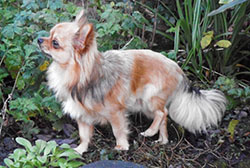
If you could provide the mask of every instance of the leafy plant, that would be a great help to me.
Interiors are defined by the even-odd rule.
[[[238,86],[237,82],[233,79],[232,79],[225,77],[219,77],[217,81],[215,82],[214,87],[221,90],[227,94],[227,98],[229,102],[228,104],[228,108],[230,109],[234,108],[241,103],[245,103],[245,104],[249,103],[250,99],[250,87],[248,86],[246,86],[242,88]]]
[[[243,24],[249,21],[249,6],[250,2],[245,0],[223,1],[218,2],[218,1],[207,1],[196,0],[192,1],[186,0],[170,1],[177,3],[174,5],[166,4],[161,1],[160,6],[157,6],[158,10],[151,7],[149,5],[137,2],[139,4],[157,15],[167,27],[167,31],[160,33],[163,35],[174,43],[174,49],[165,55],[171,55],[171,58],[175,60],[180,60],[182,64],[183,69],[191,71],[203,81],[208,81],[212,78],[211,72],[216,71],[226,75],[235,76],[245,74],[249,74],[249,68],[243,63],[250,54],[247,50],[247,45],[250,41],[248,37],[249,33],[249,25],[243,28]],[[240,68],[243,72],[237,72]],[[220,4],[226,4],[221,6]],[[168,36],[165,35],[167,32]]]
[[[214,39],[221,39],[222,37],[229,40],[232,45],[224,50],[215,50],[206,55],[209,57],[209,61],[212,63],[211,66],[216,67],[215,69],[225,74],[230,75],[236,76],[242,74],[249,74],[249,68],[244,68],[244,64],[240,68],[239,63],[244,62],[250,54],[250,52],[243,50],[247,47],[250,40],[248,37],[250,26],[244,28],[243,25],[245,22],[249,20],[249,8],[250,2],[245,0],[235,0],[228,3],[228,2],[217,9],[208,14],[208,17],[211,17],[214,21],[214,28],[215,32],[218,32]],[[217,7],[217,4],[213,1],[211,5],[215,8]],[[241,68],[244,70],[240,73],[235,72]],[[215,54],[218,59],[212,58]],[[230,8],[232,10],[226,10]]]
[[[48,66],[48,62],[37,47],[37,38],[41,36],[46,36],[49,34],[44,30],[49,30],[55,23],[70,20],[76,14],[79,8],[71,2],[64,4],[62,0],[57,0],[53,1],[47,0],[45,1],[29,0],[8,1],[4,0],[0,2],[1,23],[0,28],[0,73],[1,71],[0,80],[0,95],[5,104],[10,105],[0,111],[6,111],[9,115],[13,116],[19,125],[23,134],[28,137],[40,131],[34,121],[41,116],[44,119],[50,121],[55,128],[61,130],[60,126],[62,114],[59,104],[57,104],[54,97],[47,89],[44,82],[45,77],[44,72]],[[0,123],[2,126],[3,121],[1,121]],[[1,115],[6,115],[3,112]],[[2,100],[0,104],[2,106]]]
[[[135,33],[138,26],[142,24],[147,20],[143,18],[139,11],[134,11],[131,13],[125,12],[129,8],[126,4],[121,2],[117,3],[113,2],[101,5],[100,2],[97,11],[99,17],[98,21],[92,20],[95,24],[96,29],[98,37],[97,38],[100,51],[104,51],[112,49],[123,49],[136,48],[138,49],[147,47],[147,44],[140,39]]]
[[[15,149],[13,153],[9,155],[9,157],[4,159],[4,163],[10,168],[24,167],[28,168],[39,167],[45,167],[43,168],[50,167],[71,168],[78,167],[84,164],[80,161],[81,157],[81,156],[72,149],[71,149],[69,145],[65,144],[58,146],[55,141],[52,141],[46,142],[42,140],[36,140],[34,147],[29,141],[23,138],[19,137],[17,137],[15,141],[26,149]]]

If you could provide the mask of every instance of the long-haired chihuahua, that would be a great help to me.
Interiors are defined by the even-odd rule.
[[[174,121],[192,132],[199,132],[213,125],[217,125],[221,119],[226,107],[226,100],[224,95],[221,91],[215,90],[198,90],[191,87],[187,78],[181,68],[173,61],[167,58],[161,54],[150,50],[112,50],[102,53],[98,51],[93,24],[89,23],[83,9],[73,22],[66,22],[57,24],[51,29],[49,37],[38,38],[38,43],[43,53],[54,60],[49,67],[47,73],[48,85],[54,92],[59,101],[61,101],[64,113],[68,114],[78,122],[79,134],[81,143],[75,150],[80,153],[86,152],[93,133],[94,124],[110,122],[116,140],[115,150],[129,150],[128,135],[129,131],[128,126],[128,122],[126,117],[129,112],[142,112],[148,117],[154,120],[148,129],[141,133],[145,137],[153,136],[159,132],[159,137],[158,142],[164,144],[168,143],[167,122],[168,113]]]

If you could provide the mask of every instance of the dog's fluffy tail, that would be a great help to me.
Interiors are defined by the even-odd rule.
[[[206,131],[206,127],[216,126],[221,119],[226,109],[226,99],[224,95],[221,91],[217,90],[198,90],[193,88],[188,85],[185,78],[184,78],[181,84],[173,96],[169,106],[169,114],[172,119],[177,123],[183,126],[188,130],[193,133],[197,132]]]

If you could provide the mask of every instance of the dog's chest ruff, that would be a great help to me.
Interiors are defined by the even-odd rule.
[[[77,92],[78,96],[72,96],[72,89],[69,88],[69,83],[73,80],[72,77],[72,71],[63,69],[57,64],[53,62],[50,66],[48,70],[48,84],[51,89],[55,92],[56,98],[61,101],[64,113],[68,114],[74,119],[84,118],[85,122],[89,123],[98,122],[102,122],[104,118],[106,118],[108,111],[112,110],[112,106],[110,102],[106,100],[107,96],[112,90],[119,80],[122,84],[118,89],[123,95],[117,95],[117,101],[122,101],[122,97],[128,88],[129,86],[130,69],[131,65],[129,65],[132,61],[128,60],[124,60],[129,58],[119,56],[117,52],[110,51],[103,54],[103,59],[100,65],[102,67],[93,67],[98,69],[98,78],[88,81],[89,82],[87,86],[81,86],[85,89],[84,92],[78,89]],[[76,97],[81,97],[81,95],[85,99],[80,100]],[[81,85],[80,81],[75,86]],[[77,75],[85,76],[81,73]]]

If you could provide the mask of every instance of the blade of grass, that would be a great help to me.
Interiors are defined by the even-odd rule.
[[[237,45],[239,42],[239,40],[236,44],[236,38],[238,41],[240,37],[238,36],[240,31],[241,31],[242,27],[242,25],[243,25],[246,18],[246,12],[247,6],[248,2],[241,4],[240,9],[239,8],[237,16],[234,23],[234,26],[235,24],[233,34],[231,39],[232,45],[232,46],[225,51],[224,64],[224,65],[228,65],[227,64],[231,56],[237,46]]]
[[[191,59],[195,52],[193,47],[188,53],[187,59],[185,61],[181,67],[183,68],[181,69],[185,69],[185,68]]]
[[[165,4],[161,1],[160,2],[164,8],[166,8],[169,13],[173,16],[175,20],[178,20],[174,13],[173,13],[171,9],[170,11],[170,8]]]
[[[165,22],[168,26],[173,27],[174,25],[170,22],[163,16],[160,14],[158,13],[160,12],[156,12],[156,10],[150,7],[149,6],[137,1],[134,1],[139,4],[145,8],[146,8],[152,12],[157,14],[157,16]]]
[[[174,41],[174,38],[170,35],[158,30],[156,30],[156,33],[163,36],[164,37],[172,41]],[[146,31],[152,32],[153,30],[152,25],[148,25],[144,27],[145,28],[145,32]],[[143,26],[142,24],[138,24],[138,26],[137,24],[138,28],[143,29]]]
[[[199,22],[201,14],[201,10],[200,6],[201,4],[201,0],[197,0],[195,5],[194,14],[194,20],[192,26],[193,30],[192,31],[192,38],[193,46],[197,47],[196,46],[197,40],[199,41],[200,40],[196,37],[198,37],[200,32],[199,29]]]
[[[241,4],[247,1],[248,0],[235,0],[227,4],[223,5],[219,8],[209,13],[208,16],[213,16],[223,12],[228,9],[233,7],[239,4]]]
[[[176,61],[178,51],[179,49],[179,38],[180,24],[181,20],[178,20],[176,26],[175,31],[174,46],[175,59]]]
[[[180,4],[179,0],[176,0],[177,10],[178,14],[180,19],[184,19],[184,17]]]

